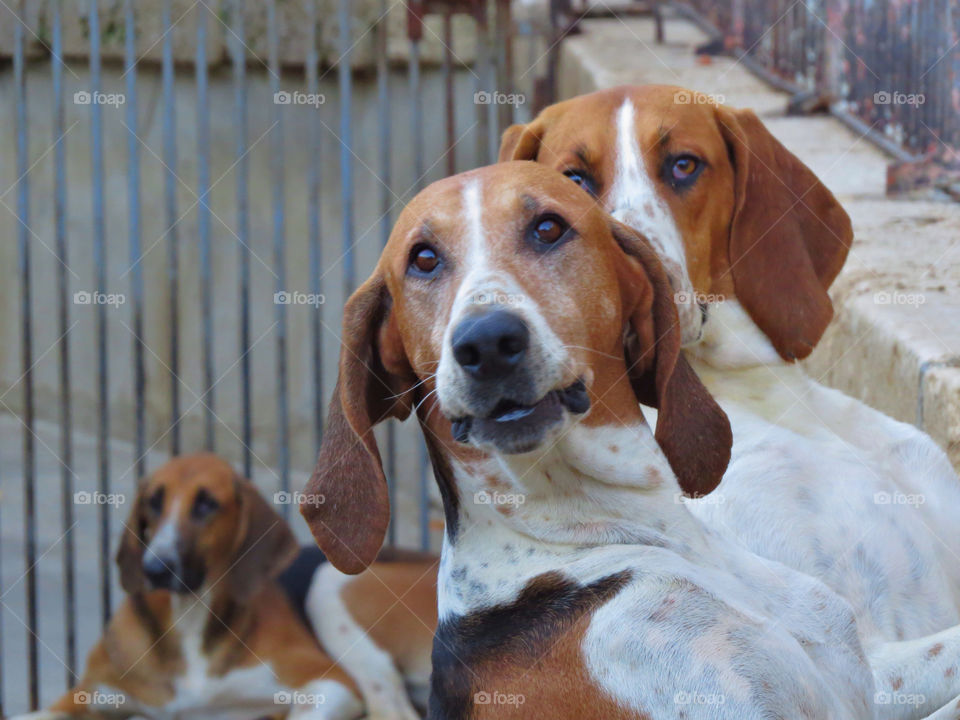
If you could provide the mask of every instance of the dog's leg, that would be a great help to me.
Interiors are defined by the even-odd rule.
[[[363,705],[354,692],[337,681],[322,679],[318,679],[308,683],[293,694],[295,703],[288,716],[287,720],[356,720],[363,715]]]
[[[351,579],[328,564],[318,570],[307,597],[306,610],[324,648],[358,685],[366,705],[368,720],[419,720],[419,715],[414,709],[407,693],[405,683],[389,654],[376,645],[354,618],[342,601],[340,591],[344,583]]]
[[[924,717],[924,713],[946,706],[960,691],[960,625],[935,634],[914,640],[884,643],[870,650],[867,654],[875,680],[877,716],[886,720],[904,720]]]

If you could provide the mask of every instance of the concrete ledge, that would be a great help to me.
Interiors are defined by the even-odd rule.
[[[839,198],[853,219],[856,240],[845,267],[832,289],[837,316],[813,355],[806,362],[807,371],[814,377],[902,421],[912,423],[930,434],[948,453],[955,467],[960,468],[960,246],[960,205],[884,198],[887,155],[831,117],[786,117],[787,95],[770,87],[731,58],[698,58],[692,49],[708,37],[686,20],[667,18],[665,44],[655,44],[653,19],[645,18],[584,20],[582,34],[565,40],[561,63],[561,98],[616,85],[658,83],[679,85],[711,94],[732,107],[753,107],[776,137],[807,164]]]

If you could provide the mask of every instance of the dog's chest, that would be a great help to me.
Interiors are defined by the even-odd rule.
[[[180,648],[183,671],[173,680],[174,696],[158,713],[157,720],[216,717],[220,720],[251,717],[251,712],[275,711],[275,695],[283,689],[270,666],[262,661],[249,666],[232,668],[219,673],[209,654],[203,650],[203,634],[207,616],[205,608],[187,610],[177,629],[180,639]],[[211,708],[221,708],[221,712],[211,713]]]
[[[958,622],[947,578],[941,570],[938,550],[921,516],[930,482],[919,492],[911,487],[911,479],[924,471],[905,462],[901,450],[915,440],[909,430],[835,391],[821,387],[796,371],[779,380],[770,373],[762,377],[734,374],[726,379],[706,377],[731,421],[735,440],[731,462],[721,484],[713,494],[690,505],[692,512],[709,526],[733,535],[755,552],[820,579],[853,605],[862,638],[902,639],[927,634]]]

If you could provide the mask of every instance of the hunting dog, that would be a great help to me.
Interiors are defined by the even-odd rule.
[[[359,573],[376,557],[389,521],[388,493],[373,428],[383,420],[416,414],[428,445],[447,518],[438,585],[439,625],[434,644],[430,714],[432,720],[470,718],[576,719],[589,718],[861,718],[918,717],[928,713],[918,705],[877,704],[876,693],[896,691],[924,697],[923,707],[943,705],[960,692],[960,680],[945,672],[960,659],[960,636],[954,631],[912,648],[880,646],[865,651],[850,604],[818,579],[752,553],[701,521],[678,496],[707,496],[720,481],[729,458],[731,435],[727,419],[680,353],[681,336],[671,285],[655,253],[635,230],[609,217],[592,199],[560,173],[531,162],[509,162],[444,179],[423,190],[402,212],[372,276],[352,296],[345,307],[339,377],[318,462],[306,493],[324,493],[327,503],[300,506],[320,546],[336,568]],[[655,432],[645,422],[640,402],[659,408]]]
[[[406,695],[406,685],[428,682],[432,636],[436,621],[435,558],[408,553],[374,563],[369,571],[344,583],[342,574],[323,564],[319,551],[301,552],[289,526],[248,480],[239,476],[225,460],[208,453],[175,457],[142,481],[125,527],[117,559],[126,598],[113,615],[100,641],[91,649],[81,681],[48,711],[29,715],[33,720],[82,717],[139,717],[184,720],[286,718],[301,720],[350,720],[361,717],[410,720],[418,717]]]

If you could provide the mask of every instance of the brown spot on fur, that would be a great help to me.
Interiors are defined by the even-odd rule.
[[[582,655],[582,642],[593,611],[618,593],[631,577],[628,571],[608,576],[588,585],[580,585],[557,572],[548,572],[531,579],[513,602],[446,621],[438,629],[434,647],[430,718],[485,720],[526,720],[561,717],[601,717],[613,720],[638,720],[637,712],[627,712],[603,693],[589,676]],[[477,692],[494,693],[522,695],[525,701],[518,705],[474,703]]]
[[[956,669],[955,667],[949,667],[944,673],[944,677],[947,678],[953,677],[955,675]]]
[[[619,448],[617,445],[613,444],[609,446],[609,450],[611,453],[615,453],[619,452]]]
[[[934,658],[940,654],[943,651],[944,647],[942,643],[937,643],[931,647],[927,653],[927,658],[930,659]]]
[[[903,685],[903,679],[900,677],[898,677],[893,680],[891,684],[891,688],[896,691],[900,689]]]

